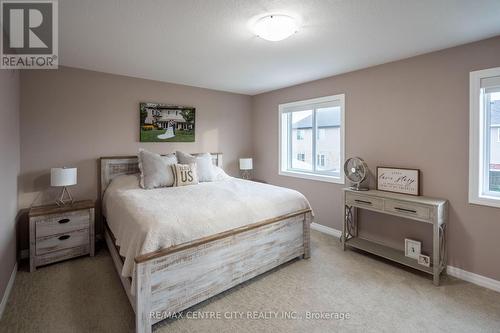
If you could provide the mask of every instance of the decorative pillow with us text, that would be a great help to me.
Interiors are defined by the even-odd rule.
[[[196,164],[192,163],[193,164],[175,164],[171,166],[174,177],[174,181],[173,186],[176,187],[181,186],[198,184],[199,182],[196,168]]]

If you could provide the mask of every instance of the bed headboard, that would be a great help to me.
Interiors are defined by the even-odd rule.
[[[114,178],[121,175],[128,174],[132,174],[139,173],[138,163],[138,159],[137,155],[135,156],[120,156],[102,157],[99,159],[100,163],[100,193],[101,199],[107,187]],[[211,153],[213,162],[213,164],[217,166],[222,168],[222,153]],[[193,156],[199,155],[201,153],[197,153]]]

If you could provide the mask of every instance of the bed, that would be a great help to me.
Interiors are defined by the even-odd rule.
[[[124,288],[136,315],[136,333],[152,332],[152,325],[194,305],[297,257],[310,258],[310,224],[314,216],[307,201],[299,192],[270,185],[228,177],[219,181],[175,188],[143,190],[133,180],[138,171],[137,156],[100,157],[100,185],[105,239]],[[213,164],[222,168],[222,153],[211,153]]]

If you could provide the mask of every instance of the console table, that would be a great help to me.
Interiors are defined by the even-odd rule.
[[[362,250],[433,275],[434,285],[439,286],[440,275],[446,264],[445,233],[448,215],[448,204],[447,200],[399,194],[375,190],[357,191],[347,188],[343,192],[345,209],[343,227],[341,239],[343,249],[350,247]],[[356,219],[356,209],[363,209],[404,218],[417,222],[429,224],[433,231],[433,249],[430,268],[419,264],[416,259],[406,257],[404,252],[387,246],[358,237],[358,227]]]

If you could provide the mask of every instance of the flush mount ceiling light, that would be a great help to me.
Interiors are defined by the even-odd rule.
[[[270,41],[280,41],[285,39],[289,37],[293,34],[298,31],[298,25],[297,21],[293,18],[289,16],[285,15],[268,15],[257,20],[254,25],[254,31],[257,36]]]

